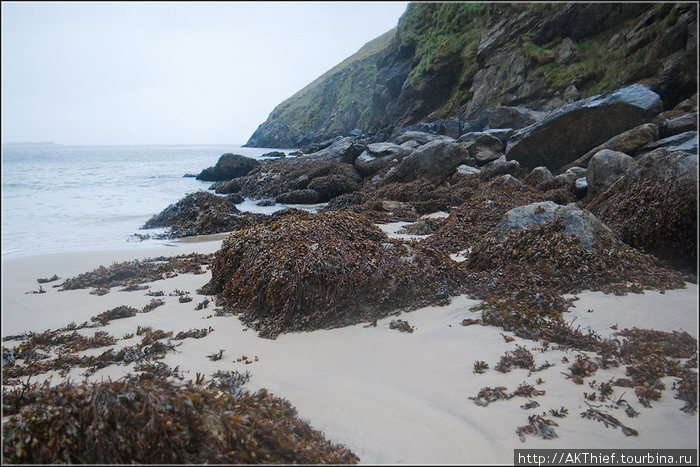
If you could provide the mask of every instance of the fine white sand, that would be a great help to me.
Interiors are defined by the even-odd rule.
[[[453,298],[450,305],[400,313],[416,330],[409,334],[388,328],[393,316],[379,321],[376,327],[352,326],[344,328],[282,335],[275,340],[260,339],[252,329],[246,329],[236,317],[214,317],[213,304],[198,312],[193,308],[205,298],[195,291],[209,280],[210,272],[200,275],[187,274],[150,283],[151,290],[164,290],[166,304],[146,314],[112,321],[102,328],[79,330],[87,336],[101,329],[119,339],[116,349],[136,343],[141,338],[121,339],[126,333],[134,333],[139,325],[176,332],[211,327],[215,330],[202,339],[187,339],[162,361],[174,368],[178,366],[188,380],[198,373],[210,375],[220,369],[251,372],[250,389],[263,387],[288,400],[298,409],[299,415],[334,442],[345,444],[365,463],[417,463],[446,464],[513,463],[514,448],[698,448],[697,417],[681,412],[682,402],[673,398],[671,387],[675,378],[665,378],[666,388],[660,400],[652,402],[653,408],[643,408],[630,389],[615,387],[614,400],[622,395],[641,415],[630,419],[619,409],[600,407],[640,433],[638,437],[627,437],[620,430],[580,416],[587,408],[583,393],[595,391],[587,384],[624,376],[624,368],[600,369],[580,386],[565,377],[568,365],[561,360],[565,356],[573,362],[578,352],[537,349],[539,343],[518,339],[507,343],[502,334],[509,335],[496,327],[460,326],[462,319],[479,317],[469,308],[478,303],[463,296]],[[216,251],[221,240],[201,243],[181,243],[157,249],[62,254],[3,260],[2,309],[3,336],[62,327],[71,322],[82,323],[99,313],[123,304],[141,308],[152,299],[144,291],[122,292],[115,288],[105,296],[90,295],[88,290],[60,291],[45,283],[45,294],[24,294],[39,287],[35,279],[56,274],[64,279],[117,261],[183,253]],[[697,286],[689,283],[686,289],[621,297],[589,292],[582,293],[568,319],[608,336],[611,326],[682,330],[698,336]],[[510,393],[524,381],[547,393],[534,398],[541,406],[528,410],[519,407],[529,399],[518,397],[480,407],[468,398],[476,396],[482,387],[505,386]],[[567,418],[555,418],[557,438],[549,440],[528,436],[523,444],[515,433],[516,427],[528,424],[528,416],[563,407],[568,410]],[[536,367],[547,361],[555,366],[532,374],[519,368],[505,374],[494,370],[502,354],[522,344],[534,353]],[[133,370],[132,364],[102,368],[89,379],[118,378]],[[168,294],[177,289],[191,292],[194,300],[184,304]],[[473,374],[473,364],[481,359],[491,366],[484,374]],[[75,382],[84,379],[80,367],[69,374]],[[222,360],[212,361],[206,356],[224,350]],[[252,364],[236,361],[245,355]],[[10,340],[2,344],[8,348],[16,344]],[[94,349],[87,352],[100,353],[106,349]]]

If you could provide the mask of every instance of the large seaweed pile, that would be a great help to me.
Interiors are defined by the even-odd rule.
[[[670,154],[662,149],[646,155],[638,161],[636,167],[621,180],[610,188],[604,195],[593,200],[588,208],[606,223],[618,236],[622,241],[668,261],[681,270],[697,275],[697,157],[680,152]]]
[[[575,293],[585,289],[621,294],[652,289],[662,290],[676,288],[683,288],[685,284],[680,273],[665,268],[654,258],[624,244],[600,237],[590,250],[582,246],[579,238],[575,235],[567,237],[564,232],[565,226],[560,218],[539,226],[535,225],[518,232],[509,232],[502,241],[493,230],[476,243],[462,266],[469,272],[469,290],[475,297],[484,298],[491,296],[519,300],[542,305],[547,297],[568,293]]]
[[[426,243],[446,250],[451,253],[455,253],[473,246],[478,240],[494,228],[506,212],[516,207],[545,200],[544,196],[529,186],[505,182],[501,177],[479,185],[477,193],[459,206],[451,210],[449,216],[445,219],[441,228],[436,231],[432,237],[426,239]]]
[[[245,378],[235,379],[234,384],[211,384],[207,386],[190,383],[180,384],[161,378],[146,379],[130,377],[113,382],[81,383],[64,382],[55,386],[34,384],[3,391],[3,461],[9,463],[78,463],[101,464],[155,463],[166,464],[249,463],[317,464],[322,463],[355,463],[359,460],[348,448],[328,442],[323,435],[298,418],[296,410],[289,402],[261,390],[253,393],[239,388]]]
[[[195,192],[188,195],[176,203],[169,206],[160,213],[150,218],[144,225],[143,229],[161,228],[165,227],[169,228],[169,232],[160,236],[164,238],[174,238],[232,231],[258,222],[267,217],[261,214],[243,213],[238,210],[233,202],[223,197],[207,192]]]
[[[240,318],[259,331],[261,336],[273,338],[283,332],[338,327],[378,318],[399,307],[414,307],[444,301],[459,290],[458,268],[443,252],[417,243],[404,243],[388,239],[385,234],[364,217],[350,212],[339,211],[315,214],[306,213],[282,218],[233,233],[223,243],[212,264],[212,279],[201,291],[207,294],[218,294],[228,306],[241,313]]]

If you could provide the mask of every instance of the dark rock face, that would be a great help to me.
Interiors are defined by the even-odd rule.
[[[260,161],[240,155],[228,153],[221,156],[214,167],[210,167],[202,171],[196,178],[205,181],[219,181],[228,180],[245,175],[260,165]]]
[[[260,332],[261,336],[274,338],[281,333],[344,326],[385,316],[396,307],[412,307],[445,300],[458,290],[456,265],[441,251],[419,244],[406,244],[388,239],[383,232],[361,215],[345,212],[330,212],[315,215],[306,213],[284,217],[275,222],[267,222],[247,230],[245,234],[234,234],[224,241],[212,264],[212,279],[203,289],[209,294],[218,294],[233,309],[241,312],[240,318]]]
[[[298,190],[293,190],[279,195],[275,197],[275,202],[287,204],[316,204],[321,202],[321,197],[317,190],[309,189],[300,189]]]
[[[197,192],[191,194],[174,204],[169,206],[160,213],[148,220],[142,228],[146,229],[168,227],[170,231],[165,238],[173,238],[233,231],[261,221],[267,216],[258,214],[242,213],[236,208],[234,203],[225,198],[206,192]]]
[[[612,137],[652,119],[662,110],[662,103],[658,95],[643,85],[633,85],[602,96],[595,96],[563,107],[537,123],[519,131],[509,140],[505,156],[510,160],[518,160],[524,167],[533,167],[543,165],[555,170],[573,161],[591,149]]]
[[[387,176],[387,181],[406,182],[414,180],[422,176],[436,183],[440,183],[453,174],[458,166],[462,165],[468,156],[468,151],[464,144],[451,141],[436,140],[420,147],[402,160],[393,173]]]
[[[609,226],[623,242],[668,261],[678,268],[697,274],[697,211],[698,155],[681,152],[670,152],[664,149],[658,149],[639,158],[625,176],[589,204],[588,208]]]

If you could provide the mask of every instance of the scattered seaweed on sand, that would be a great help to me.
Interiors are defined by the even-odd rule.
[[[164,256],[153,258],[115,263],[108,267],[100,266],[94,270],[68,279],[61,283],[59,291],[81,289],[92,287],[96,289],[108,289],[112,287],[126,287],[164,279],[180,274],[201,272],[201,267],[210,264],[213,255],[192,253],[170,257]]]
[[[429,218],[421,218],[416,222],[412,224],[406,226],[402,228],[398,231],[399,234],[422,235],[429,235],[434,233],[440,228],[445,219],[428,217]]]
[[[563,373],[567,378],[572,380],[575,384],[583,384],[583,378],[593,375],[598,369],[598,365],[590,359],[589,355],[583,354],[578,354],[574,363],[569,366],[569,373]]]
[[[37,278],[37,283],[42,284],[52,282],[61,279],[55,274],[49,278]]]
[[[527,410],[541,406],[540,405],[538,402],[533,400],[534,401],[529,401],[526,403],[520,406],[523,409]]]
[[[315,214],[305,213],[288,216],[235,232],[224,241],[212,264],[212,280],[198,292],[215,296],[228,308],[238,313],[244,323],[256,329],[262,337],[274,338],[282,332],[303,331],[344,326],[381,318],[398,308],[411,308],[433,304],[447,303],[450,295],[459,292],[458,268],[443,252],[424,246],[419,242],[402,242],[388,239],[384,233],[361,215],[339,211]]]
[[[537,415],[535,414],[528,417],[528,424],[526,425],[517,427],[516,432],[521,442],[525,443],[526,439],[526,435],[538,436],[544,439],[551,439],[559,437],[552,426],[558,426],[557,423],[550,419],[545,418],[545,412],[541,415]]]
[[[209,306],[210,300],[208,299],[204,299],[203,301],[199,303],[195,306],[195,310],[199,311],[200,310],[207,308],[208,304]]]
[[[320,463],[345,464],[358,462],[358,458],[344,446],[334,444],[299,418],[295,408],[286,400],[273,396],[263,389],[256,392],[234,391],[176,382],[155,376],[151,378],[126,378],[116,381],[75,384],[68,381],[55,386],[31,384],[10,390],[3,388],[4,421],[3,426],[3,459],[9,463],[77,463],[100,464],[151,463],[166,464],[245,463],[316,464]]]
[[[501,358],[499,362],[495,367],[496,370],[503,373],[506,373],[510,371],[514,368],[519,368],[531,370],[534,368],[534,359],[532,353],[524,347],[516,344],[516,349],[513,351],[507,351]]]
[[[188,338],[192,338],[199,339],[204,337],[214,330],[210,325],[209,328],[195,329],[191,329],[187,331],[180,331],[172,340],[182,340]]]
[[[530,397],[540,396],[545,394],[545,390],[538,390],[533,386],[524,382],[512,393],[511,393],[510,397],[517,397],[515,396],[521,397],[532,398]]]
[[[484,361],[475,361],[474,366],[473,373],[482,374],[486,371],[489,367],[488,363]]]
[[[589,407],[587,411],[581,413],[581,417],[598,421],[604,423],[606,428],[611,426],[614,428],[620,427],[623,433],[627,436],[637,436],[638,432],[634,429],[628,427],[621,423],[618,419],[611,415],[603,412],[589,405]]]
[[[559,418],[563,418],[567,416],[568,414],[568,409],[562,406],[560,409],[550,409],[550,414],[555,417]]]
[[[142,308],[141,312],[143,313],[147,313],[151,311],[156,308],[165,304],[165,301],[162,299],[151,299],[151,301]]]
[[[469,397],[469,399],[473,400],[475,404],[480,406],[485,407],[490,403],[499,400],[506,400],[510,398],[509,394],[507,392],[507,388],[502,386],[493,388],[489,387],[485,387],[480,390],[476,397]]]
[[[121,319],[135,316],[139,311],[139,310],[129,306],[119,306],[99,314],[91,318],[91,321],[96,322],[103,326],[108,324],[112,320]]]
[[[391,329],[396,329],[402,332],[404,332],[413,333],[415,328],[408,323],[408,321],[399,319],[395,319],[390,322],[389,327]]]

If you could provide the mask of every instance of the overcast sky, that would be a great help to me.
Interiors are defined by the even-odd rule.
[[[50,141],[61,144],[243,144],[279,103],[358,50],[362,45],[396,26],[407,2],[354,2],[10,2],[2,2],[2,142],[31,142]]]

